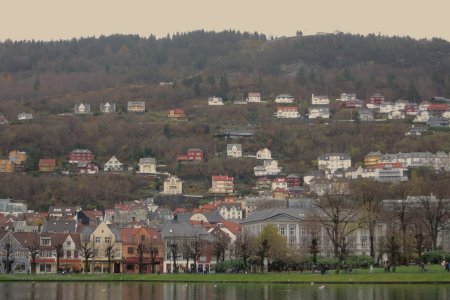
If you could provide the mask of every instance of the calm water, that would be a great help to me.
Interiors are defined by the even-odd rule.
[[[312,299],[341,300],[345,299],[380,300],[390,299],[401,300],[430,299],[450,299],[450,286],[444,285],[326,285],[321,289],[320,285],[286,284],[183,284],[161,283],[0,283],[0,299],[15,300],[20,299],[43,300],[50,300],[71,299],[75,300],[84,299],[104,300],[115,299],[153,299],[157,300],[166,299],[187,300],[185,299],[206,300],[218,299],[235,300],[245,299],[256,300],[292,300]]]

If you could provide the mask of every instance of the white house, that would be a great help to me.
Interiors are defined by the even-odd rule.
[[[27,113],[23,112],[23,113],[18,114],[18,120],[28,120],[33,119],[33,117],[31,113]]]
[[[100,106],[100,112],[105,113],[112,113],[116,112],[116,105],[115,103],[111,103],[107,102],[105,103],[101,103]]]
[[[425,111],[419,109],[419,111],[417,115],[414,119],[413,122],[416,123],[427,123],[431,117],[430,113],[429,112],[425,110]]]
[[[140,158],[139,164],[139,169],[138,173],[149,174],[155,174],[156,172],[156,162],[155,158]]]
[[[242,157],[242,145],[240,144],[227,144],[227,156],[230,157],[237,158]]]
[[[220,97],[212,96],[214,97],[209,97],[208,100],[208,105],[214,106],[217,105],[224,105],[223,101],[224,100]]]
[[[279,94],[281,95],[277,95],[274,101],[276,102],[274,103],[293,103],[294,101],[294,97],[290,95],[286,94]]]
[[[223,193],[233,193],[234,189],[234,179],[233,177],[225,176],[212,176],[212,186],[210,190],[211,193],[218,193],[222,194]]]
[[[352,101],[356,100],[356,94],[352,93],[341,93],[340,98],[335,100],[338,101],[345,102],[348,101]]]
[[[255,92],[253,93],[249,93],[248,95],[247,102],[253,103],[257,103],[261,102],[261,94],[259,92]]]
[[[243,213],[242,204],[240,203],[231,203],[223,202],[218,208],[218,210],[221,216],[226,220],[235,220],[242,219],[242,211]]]
[[[325,106],[315,106],[309,108],[308,118],[311,119],[321,118],[324,119],[329,119],[330,117],[330,115],[329,108]]]
[[[288,186],[287,181],[285,178],[274,178],[271,183],[271,190],[273,191],[277,189],[288,190]]]
[[[275,113],[275,117],[278,118],[300,118],[300,115],[298,111],[298,107],[294,106],[283,106],[281,107],[277,107],[277,112]]]
[[[428,106],[431,105],[427,102],[423,102],[419,104],[418,109],[420,111],[426,111],[428,110]]]
[[[329,96],[320,95],[316,95],[312,94],[311,103],[313,105],[329,105],[330,101],[328,97]]]
[[[281,172],[282,168],[278,166],[278,161],[276,160],[264,160],[264,161],[263,165],[254,167],[254,172],[255,176],[277,175]]]
[[[178,195],[182,194],[182,181],[178,177],[174,175],[169,175],[164,181],[164,187],[162,194],[171,195]]]
[[[388,113],[388,119],[393,120],[397,120],[406,118],[405,117],[405,113],[404,115],[403,111],[398,110],[394,110]]]
[[[443,118],[450,119],[450,110],[448,110],[444,112],[443,111],[442,116]]]
[[[259,159],[269,160],[272,159],[271,152],[268,148],[264,148],[259,150],[256,152],[256,158]]]
[[[330,153],[319,156],[318,161],[318,168],[321,170],[328,170],[332,172],[330,173],[334,173],[336,170],[341,169],[345,170],[351,167],[351,159],[349,155],[344,153]]]
[[[107,163],[105,163],[104,167],[104,171],[122,171],[123,169],[123,164],[114,156],[110,158]]]
[[[395,110],[395,105],[389,102],[386,102],[379,105],[379,112],[382,113],[389,113]]]
[[[89,114],[91,112],[90,108],[90,104],[86,104],[80,103],[82,104],[75,104],[74,109],[74,113],[77,114]]]

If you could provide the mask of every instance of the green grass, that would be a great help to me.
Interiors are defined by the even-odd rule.
[[[109,281],[179,282],[206,282],[253,283],[362,283],[450,283],[450,274],[445,272],[441,266],[427,266],[427,272],[419,274],[417,266],[403,267],[397,267],[396,273],[385,273],[382,269],[376,268],[371,275],[367,269],[353,270],[353,274],[336,274],[332,271],[325,275],[295,272],[255,274],[211,274],[205,275],[183,274],[163,274],[159,275],[147,274],[80,274],[64,275],[56,274],[34,275],[28,275],[4,274],[0,275],[0,281]]]

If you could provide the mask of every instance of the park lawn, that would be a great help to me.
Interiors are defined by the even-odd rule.
[[[334,270],[327,274],[323,275],[317,274],[294,272],[255,274],[210,274],[206,275],[194,274],[163,274],[159,275],[149,274],[54,274],[27,275],[5,274],[0,275],[0,281],[105,281],[133,281],[156,282],[198,282],[261,283],[357,283],[450,283],[450,274],[445,272],[441,266],[427,266],[427,272],[419,273],[417,266],[403,267],[397,267],[396,273],[385,273],[383,269],[379,268],[375,268],[373,273],[370,274],[367,269],[361,269],[355,270],[350,274],[334,274]]]

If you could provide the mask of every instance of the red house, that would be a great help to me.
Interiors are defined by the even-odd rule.
[[[69,163],[88,162],[92,161],[94,160],[94,156],[93,152],[87,149],[76,149],[69,153]]]
[[[427,109],[430,112],[444,112],[448,110],[449,108],[449,106],[447,104],[443,103],[430,103]]]
[[[186,115],[184,109],[176,108],[178,109],[175,109],[169,110],[168,117],[170,118],[181,119],[186,117]]]
[[[187,150],[186,154],[177,155],[176,158],[179,161],[203,161],[204,157],[204,151],[198,148],[191,148]]]
[[[380,105],[380,104],[384,103],[385,99],[386,98],[382,95],[378,94],[373,94],[370,98],[369,102],[372,104],[376,105]]]

